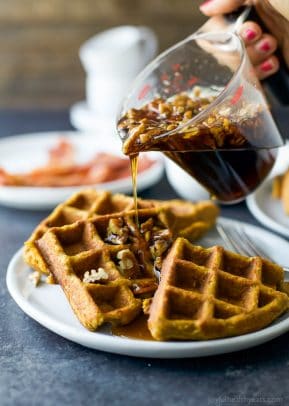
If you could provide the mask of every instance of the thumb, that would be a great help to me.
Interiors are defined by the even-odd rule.
[[[225,14],[233,11],[239,8],[240,6],[245,5],[252,3],[252,1],[240,0],[207,0],[199,6],[202,13],[208,16],[212,16],[221,14]]]

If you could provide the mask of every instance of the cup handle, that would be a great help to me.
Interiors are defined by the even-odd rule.
[[[158,45],[157,39],[155,35],[149,28],[143,27],[139,27],[140,36],[139,43],[140,50],[144,58],[146,64],[156,56]]]

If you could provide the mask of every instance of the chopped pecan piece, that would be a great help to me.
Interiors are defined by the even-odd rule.
[[[140,225],[140,230],[142,234],[144,234],[148,231],[151,231],[154,225],[153,219],[151,218],[149,218],[149,219],[145,221],[145,222]]]
[[[56,284],[56,282],[54,276],[50,273],[46,278],[46,283],[49,284]]]
[[[29,274],[28,279],[29,277],[29,279],[36,288],[40,283],[41,279],[41,275],[40,272],[36,271],[32,272],[34,273]]]
[[[149,281],[145,282],[139,282],[137,285],[136,283],[132,285],[132,290],[135,296],[142,297],[142,298],[147,297],[151,297],[156,290],[158,286],[157,283],[156,283],[152,281]]]
[[[156,256],[154,263],[154,267],[155,273],[159,280],[160,274],[160,273],[162,265],[162,257],[158,256],[157,258]]]
[[[149,315],[150,311],[150,309],[152,302],[152,298],[148,298],[144,300],[143,303],[143,311],[145,315]]]
[[[171,245],[172,243],[172,237],[171,232],[167,229],[163,229],[165,230],[160,230],[153,235],[153,243],[150,247],[150,251],[153,258],[154,260],[158,257],[162,257],[163,255]]]
[[[117,245],[125,244],[127,242],[129,235],[129,228],[125,225],[124,224],[122,219],[120,218],[114,218],[109,220],[109,222],[107,230],[107,235],[106,242]]]
[[[90,270],[85,272],[83,278],[83,282],[88,283],[100,283],[108,280],[109,275],[107,273],[102,267],[99,267],[97,270],[93,269]]]
[[[139,272],[137,271],[139,270],[138,263],[133,252],[128,249],[120,250],[117,254],[117,259],[119,260],[118,267],[121,273],[126,277],[130,278],[137,277]]]

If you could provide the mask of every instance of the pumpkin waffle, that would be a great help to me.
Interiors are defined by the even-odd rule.
[[[246,257],[230,252],[219,246],[215,246],[207,249],[198,246],[194,246],[184,239],[178,237],[163,263],[160,283],[150,305],[148,300],[143,306],[149,313],[148,326],[153,337],[158,340],[180,339],[187,340],[202,340],[240,335],[258,330],[268,325],[286,310],[289,306],[289,299],[287,295],[280,291],[284,277],[282,268],[277,265],[258,257]]]
[[[161,208],[139,209],[139,228],[135,221],[135,211],[129,211],[125,213],[99,216],[64,226],[51,228],[37,241],[37,246],[48,269],[64,291],[77,317],[86,328],[94,330],[102,324],[108,322],[115,324],[127,324],[141,312],[141,302],[140,298],[152,296],[157,287],[157,279],[154,269],[160,265],[160,261],[166,253],[172,242],[172,235],[160,218]]]
[[[24,260],[31,268],[42,273],[47,274],[49,273],[45,263],[39,252],[37,245],[37,241],[52,227],[59,227],[71,224],[77,221],[87,219],[94,216],[126,211],[133,209],[134,205],[132,198],[121,194],[112,194],[107,191],[97,191],[93,189],[88,189],[76,193],[63,203],[57,206],[50,215],[39,224],[33,232],[29,239],[25,242],[24,253]],[[139,209],[152,206],[151,204],[139,199],[138,204]]]
[[[272,189],[272,197],[276,199],[280,199],[282,203],[284,211],[286,215],[289,215],[289,168],[284,174],[276,176],[273,180]]]
[[[124,213],[134,208],[134,202],[132,197],[127,196],[120,194],[115,194],[105,191],[98,191],[91,189],[78,192],[65,202],[56,207],[54,211],[37,226],[30,237],[25,243],[24,254],[24,260],[33,270],[46,274],[50,273],[39,251],[37,243],[40,238],[49,230],[53,227],[59,227],[71,224],[77,221],[89,219],[101,215],[117,213]],[[216,205],[209,201],[204,201],[196,203],[187,202],[180,200],[163,201],[138,199],[138,208],[142,209],[156,207],[162,207],[162,213],[163,221],[170,226],[173,231],[174,235],[182,236],[187,238],[191,241],[198,239],[209,229],[213,226],[218,215],[219,211]]]
[[[215,224],[219,211],[218,207],[210,201],[202,201],[194,203],[178,199],[168,200],[169,201],[151,200],[149,201],[157,207],[160,207],[164,209],[162,216],[165,221],[171,229],[174,236],[179,237],[187,238],[189,241],[194,242],[206,233]]]

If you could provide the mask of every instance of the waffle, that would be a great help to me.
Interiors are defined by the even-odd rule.
[[[36,227],[31,236],[25,244],[24,255],[24,260],[32,269],[45,274],[49,273],[47,266],[40,253],[37,242],[45,233],[53,227],[59,227],[68,225],[80,220],[86,220],[101,215],[126,212],[134,208],[134,203],[133,198],[120,194],[112,194],[106,191],[97,191],[92,189],[79,192],[75,194],[68,200],[56,207],[54,211]],[[167,224],[169,224],[175,235],[181,235],[193,241],[199,238],[210,228],[214,225],[219,211],[217,207],[212,202],[206,201],[195,203],[186,202],[179,200],[163,201],[138,199],[138,208],[142,209],[156,207],[161,207],[163,220]]]
[[[258,330],[268,325],[289,307],[289,301],[288,296],[280,291],[283,279],[283,269],[277,265],[258,257],[249,258],[225,250],[221,246],[216,246],[206,249],[198,246],[194,246],[184,239],[178,237],[163,263],[160,283],[150,306],[148,301],[144,307],[149,313],[148,326],[153,337],[158,340],[180,339],[189,340],[202,340],[240,335]]]
[[[276,176],[273,180],[272,187],[272,197],[276,199],[281,199],[281,200],[285,214],[289,215],[289,170],[287,170],[284,174]]]
[[[38,225],[30,237],[25,243],[24,254],[24,260],[31,268],[44,274],[48,274],[48,270],[44,261],[40,254],[37,246],[37,242],[45,233],[47,231],[53,227],[58,227],[68,225],[80,220],[85,220],[96,215],[101,215],[125,211],[133,209],[133,198],[120,194],[116,194],[114,195],[106,191],[98,191],[91,189],[78,192],[66,201],[55,208],[53,212]],[[143,208],[152,206],[151,204],[139,199],[138,203],[138,207]]]
[[[214,225],[220,209],[210,201],[202,201],[195,203],[182,200],[174,199],[166,201],[154,200],[149,201],[157,207],[164,208],[162,218],[172,231],[173,235],[177,237],[182,237],[187,239],[192,242],[194,242],[207,232]]]
[[[139,228],[135,221],[135,211],[129,211],[121,215],[117,214],[99,216],[60,227],[54,227],[47,231],[37,242],[38,249],[49,271],[61,286],[67,297],[71,306],[81,323],[90,330],[94,330],[104,323],[109,322],[113,324],[127,324],[141,312],[141,302],[140,298],[152,296],[157,287],[157,278],[154,271],[159,261],[166,253],[172,242],[172,235],[160,219],[161,208],[139,209]]]

